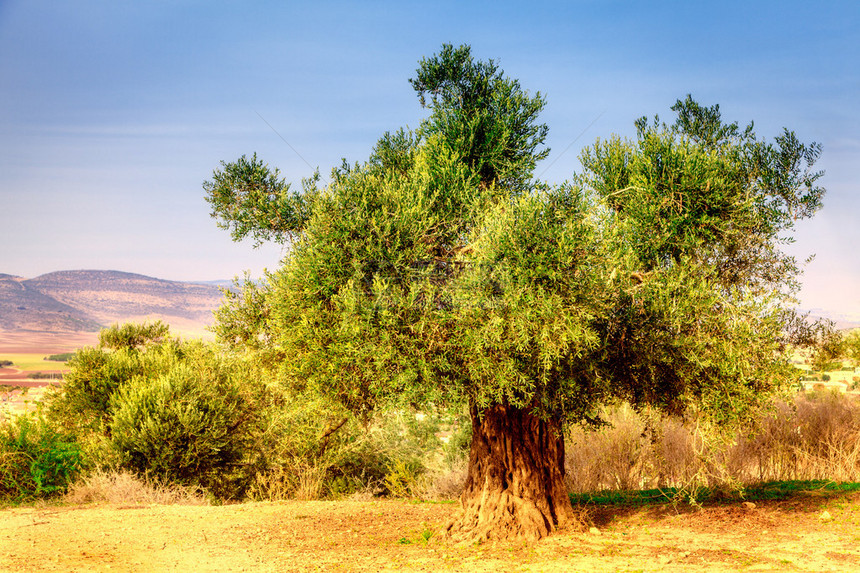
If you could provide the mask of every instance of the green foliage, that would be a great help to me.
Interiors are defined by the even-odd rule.
[[[812,369],[822,372],[836,370],[842,368],[841,358],[846,357],[850,357],[853,351],[851,346],[853,341],[845,338],[841,332],[830,328],[822,331],[818,334],[812,357],[811,364]]]
[[[584,171],[580,181],[605,200],[612,213],[614,225],[627,248],[626,260],[633,283],[618,294],[613,311],[601,317],[605,355],[601,360],[606,378],[614,381],[612,393],[636,405],[653,404],[675,412],[693,405],[709,413],[716,424],[738,423],[763,404],[768,392],[789,382],[793,376],[786,355],[788,321],[799,270],[795,260],[780,250],[796,220],[813,215],[825,190],[815,185],[822,174],[811,169],[820,151],[818,144],[803,145],[787,130],[770,143],[758,139],[750,126],[741,132],[736,123],[722,124],[718,106],[704,108],[688,97],[671,108],[679,114],[673,126],[639,119],[637,138],[629,142],[614,137],[582,152]]]
[[[232,163],[221,162],[221,169],[215,170],[211,181],[204,182],[203,186],[207,193],[206,198],[212,209],[211,216],[218,219],[219,227],[230,230],[233,240],[240,240],[249,235],[254,238],[256,247],[268,240],[284,242],[304,226],[310,214],[309,208],[315,194],[314,189],[319,176],[303,181],[304,193],[290,192],[290,185],[280,178],[278,170],[272,171],[254,155],[249,160],[245,155]]]
[[[388,412],[361,423],[339,404],[311,393],[302,395],[287,392],[261,413],[260,429],[256,436],[263,459],[258,465],[262,468],[252,495],[257,498],[297,496],[303,498],[338,497],[358,492],[370,493],[374,495],[408,496],[417,495],[426,483],[425,478],[432,469],[443,469],[445,451],[436,435],[440,428],[441,417],[434,415],[422,416],[404,412]]]
[[[768,403],[768,394],[797,379],[787,357],[788,344],[806,332],[790,309],[799,271],[796,261],[782,252],[796,221],[813,215],[825,193],[813,168],[821,147],[803,144],[787,129],[770,142],[721,119],[718,106],[704,107],[688,97],[671,108],[678,115],[674,124],[638,120],[636,138],[600,141],[581,155],[584,172],[571,183],[550,186],[533,180],[534,166],[548,152],[542,147],[548,128],[537,120],[545,100],[527,93],[492,61],[475,61],[469,47],[444,45],[438,55],[423,59],[411,83],[430,113],[418,130],[384,134],[367,162],[334,169],[330,186],[284,197],[282,188],[255,197],[253,208],[269,214],[300,207],[301,217],[249,218],[248,183],[278,176],[254,159],[252,176],[216,180],[204,186],[208,192],[223,185],[218,212],[239,236],[291,238],[290,252],[262,290],[250,286],[224,310],[223,339],[243,346],[276,348],[283,358],[279,374],[291,393],[325,396],[367,424],[381,407],[405,412],[411,406],[469,404],[479,409],[503,403],[530,410],[548,421],[600,426],[600,406],[624,400],[641,409],[649,405],[668,412],[688,411],[716,428],[738,427]]]
[[[182,342],[169,337],[166,327],[155,325],[126,325],[103,332],[101,338],[109,348],[81,348],[70,361],[65,384],[46,397],[48,419],[53,425],[75,436],[85,455],[85,463],[94,468],[124,467],[160,481],[203,487],[216,496],[228,498],[240,496],[250,481],[261,457],[251,438],[258,419],[257,410],[266,399],[256,364],[243,362],[240,358],[221,354],[216,347],[198,341]]]
[[[39,379],[60,380],[63,378],[63,374],[54,373],[36,372],[32,372],[27,374],[27,378],[32,379]]]
[[[681,262],[684,256],[708,263],[718,282],[726,287],[741,286],[759,293],[796,287],[797,262],[780,251],[796,221],[810,216],[820,207],[824,189],[816,185],[823,173],[811,171],[820,151],[819,144],[803,145],[787,130],[770,143],[757,139],[751,125],[741,132],[736,123],[722,124],[718,105],[706,109],[688,97],[671,108],[679,114],[674,125],[660,124],[658,119],[649,125],[643,117],[637,123],[637,139],[631,142],[614,137],[582,152],[583,182],[595,190],[630,228],[630,239],[644,272]]]
[[[546,102],[539,93],[533,97],[523,90],[517,80],[506,77],[494,61],[475,61],[471,54],[471,48],[465,45],[455,48],[449,44],[444,44],[439,54],[422,60],[414,78],[409,81],[418,94],[422,106],[428,106],[434,113],[422,124],[421,134],[431,140],[435,134],[445,139],[445,147],[455,152],[484,186],[498,185],[510,189],[526,189],[536,163],[549,154],[549,149],[537,150],[543,145],[549,127],[536,121]]]
[[[222,289],[223,301],[220,307],[214,312],[216,321],[211,328],[220,343],[232,350],[247,350],[257,352],[266,351],[272,348],[273,336],[269,321],[269,307],[266,300],[269,290],[268,281],[254,282],[247,273],[242,280],[234,279],[235,289]]]
[[[422,530],[411,537],[402,537],[398,540],[398,544],[406,545],[415,543],[419,544],[426,545],[435,534],[435,531],[426,523],[424,523]]]
[[[853,329],[844,336],[844,355],[856,365],[860,365],[860,329]]]
[[[0,500],[15,502],[15,503],[54,496],[63,493],[71,482],[78,474],[82,462],[80,449],[73,439],[61,433],[40,415],[32,413],[18,416],[12,421],[0,423]]]
[[[251,415],[245,398],[230,378],[230,372],[217,367],[202,372],[182,363],[163,376],[134,380],[119,390],[111,399],[112,420],[110,425],[112,446],[123,455],[123,465],[141,474],[166,482],[200,486],[220,497],[235,497],[241,494],[241,487],[229,480],[232,466],[242,461],[245,456],[248,438],[248,421]]]
[[[13,366],[14,363],[10,360],[0,360],[0,368],[9,366]]]
[[[423,466],[416,460],[401,460],[395,460],[389,467],[384,479],[385,487],[389,495],[400,498],[409,497],[413,497],[419,492],[420,480],[421,476],[424,471]]]
[[[169,326],[161,321],[140,324],[132,323],[127,323],[120,325],[114,325],[106,329],[101,330],[99,334],[99,347],[112,350],[133,349],[143,346],[151,342],[158,343],[163,341],[168,337]]]
[[[89,347],[78,350],[69,362],[70,371],[65,374],[63,387],[46,398],[48,417],[68,430],[82,436],[92,433],[108,435],[111,416],[110,404],[113,394],[134,378],[147,378],[166,373],[181,359],[181,346],[174,341],[168,340],[160,343],[144,343],[143,347],[122,345],[116,350]]]
[[[66,362],[74,356],[75,352],[67,352],[69,353],[64,353],[51,355],[45,358],[45,360],[51,361]]]

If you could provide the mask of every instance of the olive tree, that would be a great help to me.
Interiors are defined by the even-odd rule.
[[[290,241],[290,251],[265,288],[265,331],[284,358],[281,373],[298,389],[313,389],[336,399],[360,417],[386,406],[457,403],[468,405],[473,429],[468,474],[459,515],[448,530],[457,539],[541,537],[575,520],[564,482],[564,430],[572,424],[601,425],[600,406],[620,400],[675,411],[694,409],[716,423],[738,423],[791,375],[784,352],[786,307],[797,287],[798,264],[779,250],[797,219],[812,215],[824,194],[811,168],[820,151],[787,131],[770,143],[757,138],[752,129],[722,122],[718,107],[702,107],[690,98],[675,104],[676,123],[638,121],[636,138],[600,141],[582,154],[584,171],[567,184],[549,185],[534,179],[534,167],[546,154],[547,126],[537,120],[545,98],[526,91],[491,61],[475,61],[468,46],[444,46],[438,54],[422,60],[411,83],[429,114],[417,130],[385,133],[366,162],[337,168],[325,189],[306,181],[304,194],[290,195],[280,183],[262,204],[255,190],[271,181],[269,169],[254,157],[254,169],[236,169],[240,163],[225,163],[205,185],[214,216],[230,229],[263,212],[245,231]]]

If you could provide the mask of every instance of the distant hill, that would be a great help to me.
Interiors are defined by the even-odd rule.
[[[12,331],[19,330],[51,332],[93,332],[117,322],[163,319],[177,332],[201,332],[213,322],[212,311],[220,305],[222,294],[215,285],[169,281],[126,272],[93,270],[55,272],[28,279],[0,273],[0,330]]]
[[[856,328],[860,328],[860,316],[855,313],[842,313],[832,312],[819,308],[812,308],[814,309],[801,311],[801,313],[808,313],[810,317],[814,319],[819,318],[832,321],[838,330],[848,330]]]

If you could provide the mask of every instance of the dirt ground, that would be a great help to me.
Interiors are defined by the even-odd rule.
[[[663,507],[635,509],[603,508],[589,512],[593,528],[587,532],[564,532],[532,544],[454,546],[440,540],[438,532],[456,509],[456,505],[397,501],[272,502],[217,506],[104,505],[9,508],[0,511],[0,571],[174,571],[178,572],[241,571],[257,572],[302,571],[557,571],[591,572],[678,571],[702,572],[733,571],[860,571],[860,495],[828,496],[806,495],[787,501],[757,503],[753,508],[735,502],[701,509]]]

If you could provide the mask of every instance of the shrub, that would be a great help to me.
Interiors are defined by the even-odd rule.
[[[700,486],[718,489],[773,481],[829,479],[843,481],[860,481],[860,402],[853,397],[836,392],[822,391],[810,394],[799,394],[791,401],[776,401],[768,414],[759,419],[755,427],[720,440],[713,435],[705,435],[694,422],[671,416],[656,416],[648,411],[636,412],[623,405],[607,410],[606,417],[611,425],[596,432],[573,427],[566,441],[567,478],[570,491],[581,493],[613,489],[681,488],[690,491]]]
[[[63,380],[63,373],[30,372],[27,376],[28,379],[36,379],[43,380],[41,379],[56,380]]]
[[[153,343],[161,343],[169,338],[169,326],[161,321],[156,321],[152,323],[127,323],[120,325],[116,324],[99,332],[99,347],[117,350],[138,348]]]
[[[298,498],[302,499],[335,498],[352,495],[415,497],[425,495],[431,488],[434,495],[448,495],[454,487],[447,483],[437,489],[432,482],[443,479],[453,470],[459,472],[462,458],[460,431],[455,432],[456,444],[444,446],[436,436],[443,421],[451,425],[444,414],[432,413],[425,416],[408,411],[389,411],[361,421],[349,415],[342,406],[311,394],[287,394],[276,398],[261,414],[256,447],[264,458],[249,494],[253,499],[273,499]]]
[[[95,433],[107,434],[111,416],[110,405],[113,394],[135,377],[151,377],[166,373],[181,359],[181,348],[172,341],[157,346],[153,345],[145,349],[124,348],[112,351],[101,348],[86,348],[79,350],[69,362],[70,371],[65,374],[62,388],[46,396],[47,415],[52,421],[79,436]]]
[[[70,438],[61,434],[42,417],[34,412],[19,416],[12,421],[0,424],[0,499],[17,502],[53,496],[64,492],[69,484],[77,475],[81,465],[81,455],[79,446]]]
[[[119,390],[112,401],[111,443],[121,455],[125,466],[143,475],[166,482],[208,488],[215,496],[232,498],[241,496],[247,484],[234,470],[245,458],[248,443],[247,426],[251,413],[237,387],[229,379],[198,371],[183,364],[156,378],[137,378]]]
[[[65,384],[50,393],[46,401],[50,421],[75,436],[89,471],[115,472],[129,470],[142,479],[165,485],[204,488],[217,497],[236,498],[246,495],[258,499],[339,497],[359,492],[375,495],[421,496],[431,480],[444,480],[454,466],[459,474],[468,443],[470,425],[460,417],[430,412],[426,417],[410,411],[395,411],[357,419],[337,402],[301,390],[301,384],[281,385],[270,361],[261,352],[227,351],[203,342],[184,342],[169,338],[161,329],[150,330],[128,326],[111,328],[100,338],[106,347],[81,349],[72,357]],[[454,433],[444,447],[436,436],[443,430]],[[448,483],[437,490],[449,492],[456,487]]]
[[[153,504],[206,505],[207,499],[195,488],[163,485],[142,478],[126,470],[108,472],[97,470],[80,478],[70,485],[64,500],[73,504],[98,503],[109,503],[118,505],[139,504]]]

